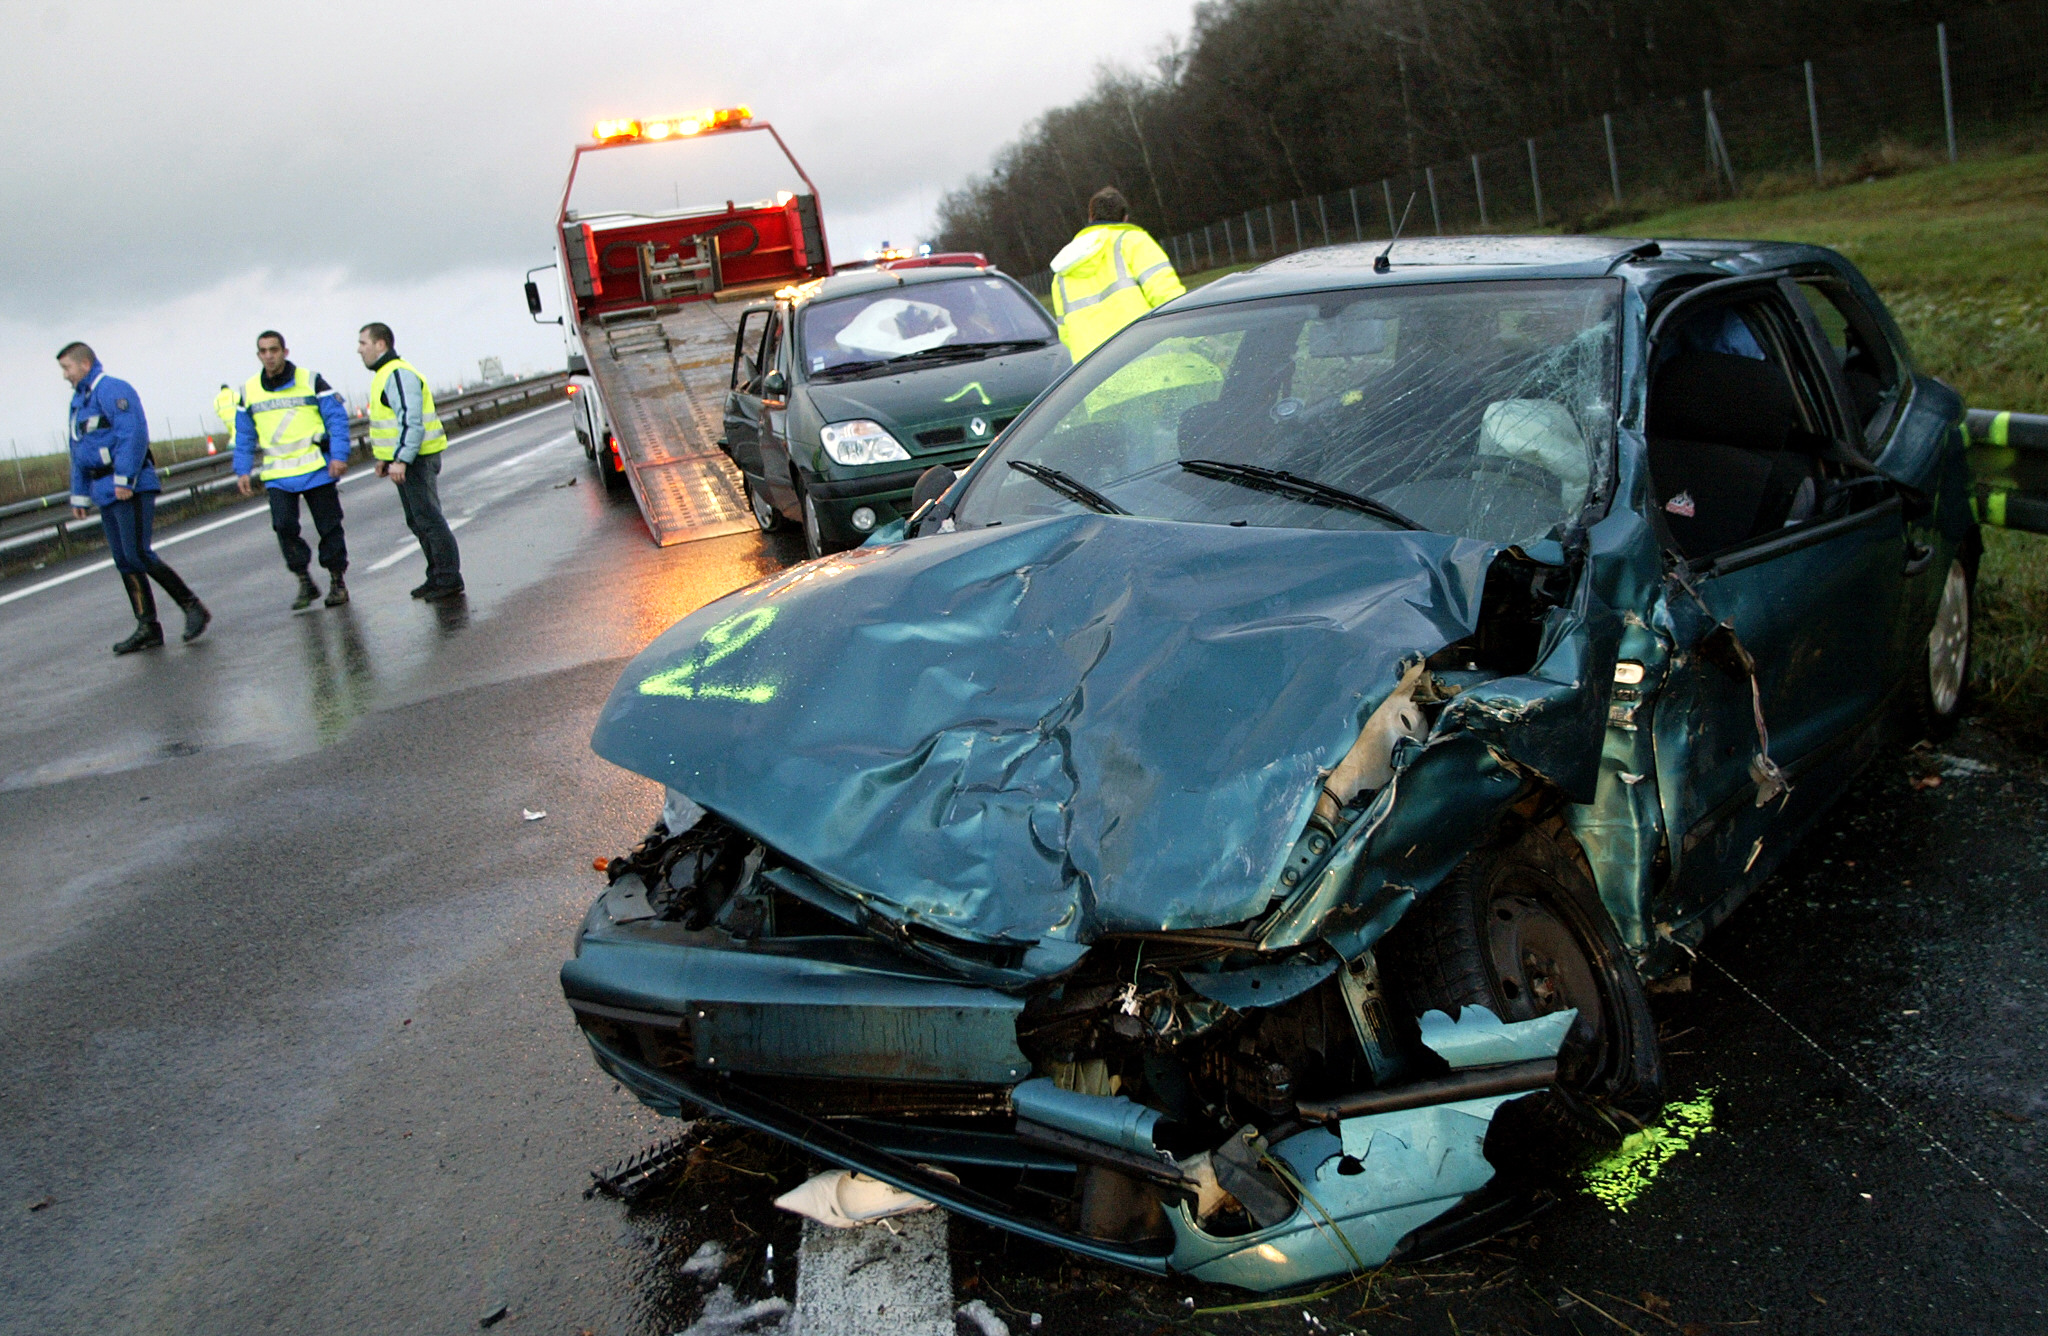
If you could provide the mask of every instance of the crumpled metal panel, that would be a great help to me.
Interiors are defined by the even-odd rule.
[[[591,744],[606,759],[678,789],[880,912],[976,940],[1088,942],[1103,931],[1175,929],[1240,922],[1262,909],[1314,798],[1318,775],[1340,757],[1408,654],[1432,652],[1472,631],[1493,545],[1429,533],[1252,529],[1086,514],[940,536],[811,563],[718,601],[677,624],[631,664],[605,707]]]

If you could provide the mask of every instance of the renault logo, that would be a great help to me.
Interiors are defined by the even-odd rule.
[[[971,434],[978,437],[988,435],[988,423],[982,417],[975,417],[970,422],[969,427]]]

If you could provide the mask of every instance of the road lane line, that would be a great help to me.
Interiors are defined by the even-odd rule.
[[[565,444],[574,438],[572,433],[565,433],[517,455],[486,467],[485,472],[490,473],[511,469],[520,465],[545,452]]]
[[[0,596],[0,606],[70,582],[88,575],[112,569],[112,559],[102,559],[89,564]],[[253,506],[226,517],[195,528],[182,530],[152,543],[155,548],[170,546],[255,516],[268,513],[267,506]],[[466,441],[563,406],[565,404],[551,404],[465,433],[458,439]],[[338,485],[347,485],[361,478],[377,476],[372,468],[353,472],[340,479]],[[368,568],[374,572],[398,559],[401,553]],[[558,438],[547,445],[559,445],[564,438]]]
[[[366,570],[373,573],[387,568],[410,556],[420,554],[421,550],[416,542],[408,542],[390,554],[367,567]],[[474,514],[468,514],[449,521],[449,527],[451,531],[462,528],[474,518]]]

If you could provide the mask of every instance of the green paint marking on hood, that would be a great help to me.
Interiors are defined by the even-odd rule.
[[[1712,1131],[1714,1089],[1706,1088],[1690,1101],[1667,1103],[1662,1120],[1627,1137],[1619,1148],[1587,1169],[1584,1174],[1587,1191],[1614,1211],[1625,1211],[1648,1187],[1666,1163],[1687,1149],[1699,1135]]]
[[[991,404],[991,400],[979,381],[972,381],[953,394],[945,397],[943,402],[950,403],[958,401],[967,395],[970,391],[979,396],[980,402],[984,407]]]
[[[704,631],[696,646],[679,665],[645,676],[636,687],[641,695],[682,699],[712,699],[764,705],[775,698],[780,684],[770,681],[739,683],[702,680],[701,672],[749,644],[772,625],[780,612],[779,605],[753,608],[722,620]]]

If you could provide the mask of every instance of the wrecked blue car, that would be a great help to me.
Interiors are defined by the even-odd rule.
[[[595,751],[668,789],[661,821],[611,872],[561,973],[566,997],[602,1068],[663,1113],[715,1112],[983,1221],[1111,1263],[1265,1290],[1454,1247],[1520,1219],[1531,1172],[1655,1117],[1664,1071],[1645,990],[1769,874],[1888,734],[1952,722],[1967,665],[1977,540],[1955,393],[1920,375],[1883,304],[1842,256],[1804,245],[1554,237],[1442,239],[1305,252],[1207,286],[1131,325],[1052,387],[960,479],[934,478],[903,539],[792,568],[688,616],[634,660],[601,713]]]

